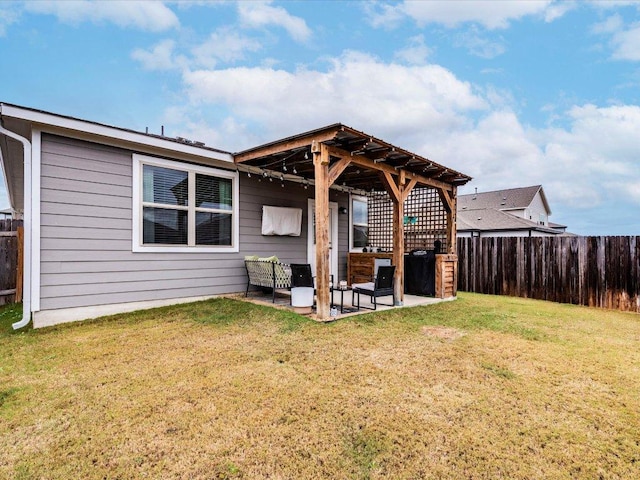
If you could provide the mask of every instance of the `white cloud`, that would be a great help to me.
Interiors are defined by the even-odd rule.
[[[568,12],[578,7],[578,2],[571,0],[565,0],[561,1],[557,1],[550,4],[546,9],[544,14],[545,22],[549,23],[561,17]]]
[[[460,34],[456,36],[455,45],[465,47],[472,55],[487,59],[491,59],[503,54],[506,50],[505,46],[500,42],[490,40],[479,33],[477,28],[472,28],[468,31]]]
[[[231,62],[244,59],[246,51],[258,51],[261,47],[260,42],[242,35],[230,27],[224,27],[213,33],[210,36],[205,42],[192,49],[192,52],[198,65],[208,68],[214,67],[218,61]]]
[[[372,57],[354,52],[348,52],[339,58],[333,59],[327,71],[319,71],[302,69],[292,72],[263,67],[189,71],[184,73],[184,81],[189,96],[194,104],[211,104],[225,107],[238,118],[261,124],[267,137],[273,138],[325,124],[340,122],[398,137],[407,132],[434,135],[436,131],[444,131],[449,128],[458,128],[467,120],[463,114],[487,108],[487,103],[475,93],[469,83],[460,81],[449,71],[437,65],[409,66],[383,63]]]
[[[7,27],[18,21],[19,15],[18,11],[14,8],[12,4],[0,4],[0,37],[5,36]]]
[[[557,19],[570,9],[569,4],[565,5],[549,0],[532,0],[528,1],[514,0],[505,0],[501,1],[487,0],[466,1],[462,0],[434,1],[426,1],[406,0],[399,5],[384,5],[378,10],[371,8],[367,10],[370,23],[376,27],[383,26],[387,24],[397,25],[399,17],[404,15],[411,18],[421,26],[431,23],[438,23],[452,28],[464,23],[475,23],[480,24],[489,29],[507,28],[511,21],[517,20],[530,15],[538,15],[544,17],[547,22]]]
[[[558,197],[570,205],[585,208],[591,208],[608,198],[615,198],[620,194],[620,190],[616,185],[623,179],[633,179],[637,170],[637,161],[640,151],[637,140],[640,136],[640,107],[634,105],[624,106],[602,107],[588,104],[574,107],[567,112],[571,125],[570,129],[554,129],[538,132],[539,137],[545,144],[545,160],[550,177],[571,187],[560,189],[556,192]]]
[[[303,19],[289,14],[284,8],[271,6],[271,1],[254,1],[252,2],[238,2],[238,11],[241,23],[246,26],[254,28],[260,28],[272,25],[284,28],[295,41],[304,42],[310,38],[312,33],[311,30]]]
[[[596,24],[592,26],[591,31],[597,34],[608,34],[617,32],[621,30],[623,26],[623,18],[618,14],[610,16],[603,21]]]
[[[169,38],[158,43],[149,50],[140,49],[140,48],[134,50],[131,55],[132,59],[139,61],[146,70],[169,70],[180,66],[181,61],[181,57],[174,57],[174,52],[175,42]]]
[[[178,18],[164,3],[156,1],[134,1],[120,2],[108,1],[94,2],[86,0],[68,0],[66,1],[47,1],[25,2],[25,9],[33,13],[46,14],[51,14],[55,16],[61,21],[66,23],[77,24],[87,21],[95,23],[110,22],[122,27],[131,27],[151,31],[162,31],[180,26]]]
[[[371,56],[355,52],[348,52],[331,60],[327,69],[289,71],[263,67],[184,71],[183,81],[191,102],[185,109],[185,116],[196,120],[178,122],[186,133],[217,147],[238,150],[340,121],[472,176],[476,179],[466,188],[486,190],[541,184],[553,199],[552,209],[559,215],[558,219],[581,233],[597,224],[606,224],[607,213],[618,208],[621,194],[626,202],[640,204],[640,194],[635,193],[637,162],[640,157],[640,106],[624,105],[603,107],[590,104],[575,106],[562,113],[555,108],[551,113],[564,119],[568,127],[536,129],[523,125],[511,106],[514,102],[509,93],[475,87],[438,65],[403,65],[383,62]],[[210,128],[204,119],[208,111],[215,111],[218,118]],[[572,211],[575,221],[561,214]],[[630,228],[620,224],[619,231]]]
[[[474,177],[474,181],[461,190],[469,192],[475,187],[482,191],[537,184],[543,184],[548,195],[552,194],[556,204],[551,206],[554,211],[573,210],[576,221],[581,222],[584,215],[576,212],[590,210],[594,218],[599,215],[614,215],[622,194],[625,201],[640,205],[640,189],[635,179],[640,149],[637,139],[640,135],[640,106],[599,107],[594,105],[572,107],[566,114],[570,128],[537,130],[524,128],[515,114],[507,109],[491,113],[470,127],[450,132],[439,139],[427,139],[419,149],[441,163],[453,166]]]
[[[394,5],[374,2],[363,2],[364,11],[369,23],[375,28],[379,28],[392,29],[397,27],[401,22],[405,16],[405,15],[399,5],[393,4]]]
[[[640,61],[640,23],[635,23],[628,29],[614,33],[611,42],[614,48],[613,57],[614,59],[635,61]]]
[[[409,64],[418,65],[426,63],[427,58],[431,52],[429,48],[425,43],[423,35],[418,35],[413,37],[409,38],[409,45],[403,49],[400,50],[395,53],[395,57]]]

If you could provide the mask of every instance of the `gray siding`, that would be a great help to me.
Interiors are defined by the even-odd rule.
[[[249,256],[254,254],[262,256],[275,255],[284,263],[307,263],[308,198],[314,198],[313,188],[304,189],[301,185],[294,183],[285,183],[284,189],[279,181],[261,181],[254,175],[250,178],[245,174],[241,174],[240,179],[241,191],[240,214],[240,250]],[[301,208],[303,213],[301,237],[261,236],[262,205]],[[346,264],[349,241],[348,237],[349,225],[349,215],[339,214],[338,220],[339,250],[338,256],[339,274],[340,278],[346,278]],[[339,203],[339,207],[348,207],[348,194],[330,190],[330,201]]]
[[[240,174],[240,253],[135,253],[131,252],[132,218],[132,152],[106,146],[50,135],[42,135],[41,223],[41,310],[45,310],[220,294],[244,291],[247,282],[243,259],[246,254],[276,255],[286,263],[306,262],[307,230],[307,198],[314,191],[302,189],[298,184],[286,183],[283,189],[278,182],[258,182],[256,178]],[[302,237],[261,236],[261,205],[298,207],[303,209]],[[348,247],[348,215],[339,215],[340,255],[339,259],[341,279],[346,277],[346,254]],[[348,206],[347,194],[331,192],[331,200],[339,202],[340,206]]]

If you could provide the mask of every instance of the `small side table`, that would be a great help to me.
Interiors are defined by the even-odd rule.
[[[331,291],[332,299],[331,297],[332,302],[332,306],[336,307],[339,305],[336,303],[334,303],[334,293],[339,293],[340,297],[340,303],[339,301],[340,311],[341,314],[346,312],[348,313],[357,310],[353,308],[346,308],[345,310],[344,303],[344,293],[352,290],[351,286],[348,286],[344,288],[332,288]]]

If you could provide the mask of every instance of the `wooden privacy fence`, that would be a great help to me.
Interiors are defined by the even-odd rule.
[[[514,296],[628,311],[640,312],[640,236],[616,237],[510,237],[458,238],[458,290],[471,292]]]
[[[0,221],[0,306],[9,303],[22,301],[22,222],[21,220],[4,219]]]

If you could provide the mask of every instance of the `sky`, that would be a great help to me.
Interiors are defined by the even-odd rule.
[[[340,122],[474,177],[459,193],[481,192],[541,184],[550,204],[552,222],[567,225],[570,232],[585,235],[640,235],[640,1],[361,1],[139,1],[6,1],[0,2],[0,101],[141,131],[184,137],[232,152]],[[1,192],[0,209],[8,206],[5,192]]]

